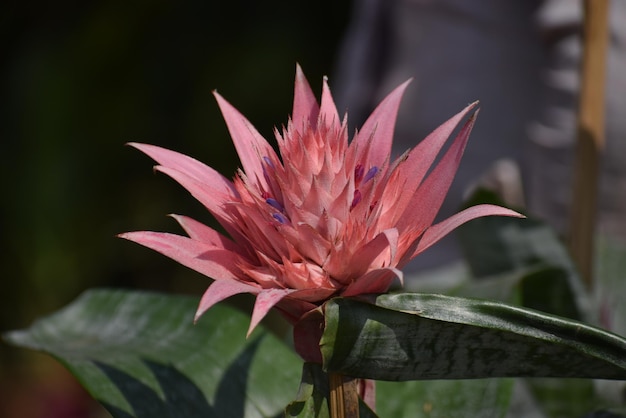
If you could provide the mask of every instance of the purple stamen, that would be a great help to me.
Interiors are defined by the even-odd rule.
[[[361,201],[362,197],[362,196],[359,190],[357,188],[354,193],[353,201],[352,201],[350,209],[352,209]]]
[[[270,157],[265,156],[263,157],[262,157],[265,163],[272,168],[275,168],[272,162],[269,158]]]
[[[378,172],[379,171],[378,167],[374,166],[370,168],[366,174],[363,180],[363,183],[365,183],[372,179]]]
[[[265,200],[269,205],[282,212],[283,210],[284,212],[284,207],[276,200],[275,199],[270,197]]]
[[[271,216],[280,223],[283,224],[288,224],[289,222],[288,218],[282,214],[280,213],[275,213]]]

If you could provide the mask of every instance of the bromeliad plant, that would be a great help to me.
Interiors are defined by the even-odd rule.
[[[432,224],[452,181],[475,120],[475,113],[469,118],[442,159],[427,177],[428,172],[442,147],[457,125],[477,105],[473,103],[438,128],[415,148],[392,162],[390,157],[394,125],[401,97],[408,83],[397,88],[379,105],[352,141],[348,142],[347,119],[341,120],[325,80],[320,107],[301,69],[297,66],[292,117],[282,132],[275,131],[280,156],[243,116],[219,95],[215,94],[243,166],[232,182],[205,165],[189,157],[151,145],[131,144],[158,162],[156,169],[175,179],[210,211],[231,238],[184,216],[174,215],[189,237],[157,232],[130,232],[119,236],[153,249],[215,280],[202,297],[196,319],[217,302],[239,293],[257,294],[248,335],[274,305],[294,324],[304,315],[332,298],[385,293],[396,278],[402,281],[402,266],[462,223],[477,217],[489,215],[522,216],[514,211],[493,205],[481,205],[470,208],[436,225]]]
[[[149,231],[124,233],[119,236],[149,247],[213,279],[194,312],[198,327],[182,325],[181,312],[189,312],[190,304],[177,299],[106,292],[87,295],[76,305],[50,320],[72,336],[91,334],[108,349],[97,349],[93,339],[78,338],[79,345],[52,343],[49,325],[9,336],[16,343],[49,351],[63,360],[84,382],[93,379],[113,383],[120,393],[101,396],[101,386],[87,386],[114,416],[170,416],[171,409],[181,408],[179,389],[187,385],[194,394],[184,405],[194,411],[183,416],[221,416],[232,409],[232,416],[265,416],[277,413],[275,400],[290,390],[297,399],[284,410],[288,416],[374,416],[374,380],[403,381],[519,376],[548,376],[626,379],[626,341],[614,335],[576,322],[496,302],[429,294],[386,294],[394,282],[403,282],[402,267],[454,229],[472,219],[493,215],[522,218],[519,213],[496,205],[479,203],[435,225],[435,218],[455,174],[476,118],[476,103],[472,103],[395,161],[390,160],[393,131],[400,101],[408,82],[398,87],[383,100],[350,142],[346,122],[338,113],[325,80],[319,105],[301,69],[297,66],[292,116],[285,128],[275,131],[279,154],[242,115],[216,92],[216,97],[243,166],[232,181],[193,158],[152,145],[130,144],[158,162],[156,169],[175,179],[208,209],[229,236],[183,215],[173,215],[188,236]],[[281,349],[277,363],[276,377],[285,385],[280,394],[260,395],[245,385],[220,399],[220,389],[241,380],[258,384],[265,378],[251,359],[261,356],[273,358],[271,350],[261,350],[259,344],[281,344],[274,340],[254,338],[254,330],[273,307],[294,326],[294,347],[306,363],[298,396],[288,371],[299,362]],[[231,361],[244,366],[239,375],[223,368],[218,385],[201,374],[213,352],[219,353],[225,330],[240,329],[223,326],[224,317],[241,317],[212,306],[241,292],[257,295],[246,339],[239,335],[240,355]],[[127,389],[134,379],[147,387],[161,401],[148,403],[153,410],[146,415],[145,393]],[[130,338],[123,329],[149,305],[151,313]],[[97,307],[113,316],[122,329],[111,326],[96,334],[93,321],[108,323]],[[435,162],[451,134],[467,118],[445,153]],[[174,328],[180,341],[155,344]],[[68,316],[83,321],[72,331],[67,331]],[[125,357],[124,348],[130,348],[132,360]],[[499,390],[505,399],[511,386]],[[224,406],[226,401],[245,406]]]

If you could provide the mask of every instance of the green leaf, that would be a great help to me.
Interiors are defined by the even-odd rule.
[[[462,246],[474,273],[480,279],[467,283],[457,292],[457,296],[478,296],[484,298],[494,298],[565,317],[597,324],[600,311],[603,326],[610,327],[615,332],[626,334],[626,329],[615,325],[626,315],[620,315],[618,311],[624,304],[620,302],[620,283],[625,283],[620,266],[625,258],[617,252],[610,252],[617,247],[601,239],[597,251],[599,261],[595,296],[595,303],[599,300],[603,306],[595,306],[587,294],[567,251],[555,232],[547,224],[531,218],[525,220],[491,217],[470,222],[459,229]],[[615,396],[605,398],[607,393],[620,392],[619,386],[623,387],[623,382],[604,382],[618,388],[608,390],[595,388],[592,380],[562,379],[529,379],[525,384],[534,398],[530,403],[537,404],[546,416],[552,418],[560,417],[583,416],[594,406],[621,403]],[[493,193],[482,190],[475,193],[468,205],[483,203],[503,204]],[[602,297],[606,277],[614,278],[606,297]],[[499,279],[504,271],[513,281]],[[609,300],[614,300],[613,307],[607,309]],[[494,287],[501,290],[499,294],[493,292]],[[605,320],[610,317],[617,318],[617,321]],[[495,273],[500,276],[488,276]]]
[[[391,382],[376,381],[376,403],[377,413],[381,418],[410,417],[453,417],[457,416],[480,417],[503,417],[507,412],[514,380],[510,379],[482,379],[478,380],[455,380]],[[328,418],[328,376],[318,364],[306,363],[303,368],[303,378],[297,398],[286,410],[286,417],[313,418]],[[361,401],[360,406],[360,418],[377,416]]]
[[[573,321],[501,303],[428,294],[379,295],[372,303],[344,298],[331,299],[325,306],[326,327],[320,343],[325,370],[340,372],[350,376],[380,380],[464,379],[490,377],[573,377],[615,379],[626,379],[626,340],[616,335]]]
[[[377,413],[383,418],[401,417],[483,417],[487,418],[504,417],[508,410],[514,379],[475,379],[473,380],[444,380],[389,382],[381,381],[377,382]]]
[[[329,418],[329,389],[328,376],[318,365],[311,363],[305,363],[303,366],[301,383],[295,401],[289,404],[285,410],[285,416],[290,417],[309,418],[307,417],[324,418]]]
[[[626,243],[621,242],[603,237],[599,237],[597,247],[598,267],[597,276],[598,280],[596,283],[597,287],[596,291],[602,322],[608,327],[616,332],[626,334],[626,304],[623,303],[623,297],[626,293]]]
[[[321,365],[310,363],[305,363],[303,367],[302,379],[296,400],[287,406],[285,413],[285,417],[312,418],[330,418],[329,406],[330,392],[328,376],[322,369]],[[359,403],[359,414],[360,418],[376,418],[376,415],[360,398]]]
[[[526,380],[528,388],[539,405],[547,417],[579,417],[590,411],[600,403],[596,397],[592,381],[588,379],[557,379],[535,378]]]
[[[576,319],[584,319],[590,315],[590,302],[580,278],[566,249],[553,229],[545,223],[535,218],[520,219],[505,217],[484,217],[470,221],[456,230],[468,264],[474,277],[480,279],[502,275],[510,275],[514,272],[520,274],[519,286],[521,290],[523,306],[541,309],[551,313]],[[503,205],[502,201],[491,191],[478,189],[466,204],[468,206],[484,203]],[[511,283],[507,280],[501,283],[506,288]],[[481,297],[486,298],[491,296],[484,293]],[[557,298],[548,298],[548,293]]]
[[[186,417],[264,417],[281,415],[284,407],[296,395],[302,361],[287,347],[270,333],[260,329],[245,339],[250,317],[225,305],[214,306],[195,326],[193,321],[197,298],[130,291],[97,290],[87,292],[63,310],[39,321],[26,330],[6,334],[7,341],[17,345],[47,352],[61,361],[81,382],[93,396],[105,406],[114,417]]]
[[[474,277],[487,277],[508,272],[536,264],[549,254],[554,258],[553,248],[546,249],[543,245],[547,241],[551,247],[552,240],[536,241],[532,235],[551,235],[552,231],[542,223],[532,218],[521,219],[504,217],[481,217],[473,220],[457,228],[456,233]],[[493,204],[503,206],[507,206],[494,192],[484,189],[477,189],[464,204],[464,208],[480,204]]]
[[[571,287],[567,277],[568,273],[564,269],[557,267],[548,267],[530,272],[522,277],[519,284],[521,296],[521,304],[525,307],[572,319],[581,320],[581,315],[575,303],[576,297]]]

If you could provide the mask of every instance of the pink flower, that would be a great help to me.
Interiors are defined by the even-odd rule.
[[[401,267],[459,225],[474,218],[490,215],[521,216],[516,212],[494,205],[480,205],[469,208],[437,224],[433,222],[457,169],[477,113],[471,115],[437,165],[430,170],[437,155],[459,122],[476,107],[473,103],[439,127],[415,147],[394,161],[390,161],[392,139],[399,103],[408,82],[398,87],[385,98],[349,143],[346,118],[340,118],[325,80],[320,106],[298,65],[296,73],[293,113],[285,129],[275,131],[280,157],[244,116],[216,92],[215,96],[225,119],[243,167],[232,182],[211,168],[190,157],[152,145],[131,144],[158,162],[156,169],[175,179],[207,208],[228,233],[228,238],[211,228],[185,216],[173,215],[189,236],[147,231],[126,233],[119,236],[153,249],[215,280],[204,293],[196,313],[196,319],[216,303],[239,293],[256,294],[249,333],[272,307],[276,307],[293,323],[331,297],[386,292],[394,279],[402,280]]]

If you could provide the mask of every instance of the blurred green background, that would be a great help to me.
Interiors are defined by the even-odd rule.
[[[164,215],[179,212],[211,224],[210,216],[185,190],[163,175],[152,175],[152,161],[124,144],[129,141],[147,142],[174,149],[204,161],[229,177],[238,166],[238,160],[211,91],[216,88],[270,139],[273,127],[286,122],[291,106],[295,62],[300,62],[315,91],[319,92],[322,76],[331,73],[339,42],[348,21],[350,2],[316,1],[189,1],[157,0],[128,2],[124,1],[6,2],[0,9],[2,40],[0,99],[0,176],[2,183],[0,266],[0,331],[24,328],[36,318],[61,308],[87,288],[103,286],[136,288],[200,294],[208,283],[199,275],[141,247],[115,238],[116,233],[140,229],[178,231],[174,221]],[[0,344],[0,416],[38,416],[38,403],[64,384],[72,388],[73,382],[48,358]]]

